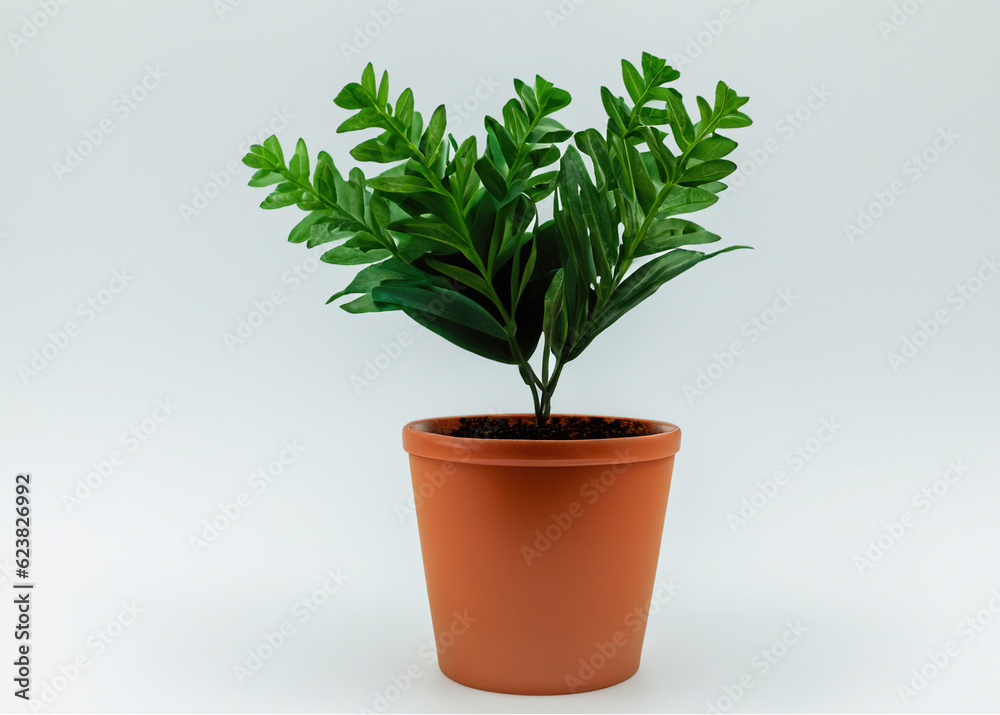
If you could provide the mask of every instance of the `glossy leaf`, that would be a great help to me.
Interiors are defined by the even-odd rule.
[[[386,304],[399,306],[412,318],[434,332],[465,349],[493,360],[508,363],[514,362],[502,327],[484,308],[461,293],[447,288],[433,287],[383,285],[372,289],[371,296],[376,305]]]
[[[680,183],[684,185],[695,185],[724,178],[735,171],[737,167],[735,163],[724,159],[717,159],[700,163],[695,165],[686,170],[681,179]]]
[[[731,139],[720,135],[716,135],[706,138],[696,144],[689,155],[697,160],[707,161],[721,158],[727,155],[737,148],[738,144]]]
[[[720,240],[720,236],[710,232],[696,224],[686,220],[673,218],[654,222],[635,252],[636,256],[645,256],[684,246],[712,243]]]
[[[656,258],[641,266],[620,285],[605,308],[591,318],[586,330],[570,351],[570,359],[579,355],[595,337],[625,314],[654,293],[662,285],[702,261],[728,251],[745,248],[741,246],[734,246],[712,254],[680,249],[671,251]]]

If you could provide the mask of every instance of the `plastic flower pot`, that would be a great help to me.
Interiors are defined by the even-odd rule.
[[[403,428],[403,446],[409,454],[419,533],[439,665],[444,675],[468,687],[513,694],[564,694],[594,690],[621,683],[637,672],[653,588],[674,458],[680,443],[680,428],[666,422],[627,420],[642,427],[642,436],[572,440],[523,440],[449,436],[463,417],[414,421]],[[512,421],[534,421],[534,415],[493,416]],[[574,416],[552,415],[555,422]]]

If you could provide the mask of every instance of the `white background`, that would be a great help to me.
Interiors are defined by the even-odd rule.
[[[996,177],[1000,4],[993,2],[608,2],[241,2],[72,2],[64,6],[7,0],[0,5],[0,428],[2,607],[3,710],[27,711],[11,694],[14,474],[33,473],[33,690],[56,698],[41,711],[360,711],[390,696],[392,711],[749,711],[998,711],[1000,705],[1000,599],[998,481],[1000,280],[983,264],[997,253]],[[696,218],[726,241],[757,247],[718,258],[678,278],[606,333],[564,373],[555,410],[665,419],[683,428],[657,578],[680,589],[650,619],[640,673],[621,686],[585,695],[539,698],[497,695],[457,686],[421,655],[431,630],[401,427],[408,420],[439,415],[531,410],[516,370],[465,354],[397,314],[351,316],[323,302],[350,280],[351,268],[316,265],[305,248],[284,242],[297,210],[259,211],[265,191],[245,187],[251,170],[226,171],[274,123],[286,148],[301,136],[348,168],[355,136],[334,133],[346,114],[330,101],[370,61],[390,72],[394,95],[409,85],[425,115],[444,101],[457,136],[482,132],[483,113],[499,114],[515,78],[541,74],[575,97],[559,118],[570,128],[604,127],[599,85],[623,94],[619,61],[647,49],[683,71],[677,86],[691,103],[721,79],[749,97],[753,127],[732,133],[741,143],[727,199]],[[242,683],[233,670],[287,621],[295,633]],[[242,345],[225,340],[275,290],[284,300]],[[351,384],[403,331],[411,342],[369,386]],[[295,614],[336,569],[349,579],[303,624]],[[797,621],[806,631],[766,673],[755,658]],[[913,695],[898,690],[951,642],[956,654]],[[287,442],[300,452],[262,492],[251,476],[280,457]],[[196,549],[193,539],[241,497],[239,518]],[[117,450],[124,460],[88,494],[79,485]],[[69,151],[97,133],[101,141],[69,171]],[[908,337],[921,345],[904,364],[890,362]],[[392,680],[415,664],[420,677],[397,692]],[[128,625],[116,626],[124,601],[143,611]],[[783,314],[769,313],[781,290],[795,295]],[[744,498],[761,507],[743,524],[736,523]],[[880,538],[885,549],[867,566],[858,562]],[[982,632],[959,629],[978,614]],[[771,322],[754,340],[753,319]],[[962,477],[943,481],[955,461]],[[143,97],[129,109],[121,94]]]

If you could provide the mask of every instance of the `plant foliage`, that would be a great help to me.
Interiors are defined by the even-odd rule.
[[[606,128],[572,132],[552,117],[571,101],[570,94],[538,76],[533,85],[514,79],[515,96],[503,106],[502,120],[487,116],[485,147],[473,135],[460,143],[446,131],[446,108],[440,104],[426,120],[415,108],[413,93],[406,88],[391,103],[388,73],[378,81],[372,64],[333,101],[351,114],[336,131],[377,130],[349,153],[358,162],[385,164],[389,168],[371,177],[355,166],[345,177],[325,151],[312,160],[302,139],[288,158],[274,136],[253,147],[242,161],[256,170],[249,185],[274,187],[260,207],[270,210],[294,205],[307,213],[291,231],[288,241],[325,248],[320,259],[332,264],[363,265],[349,285],[328,300],[351,297],[340,306],[351,314],[399,310],[455,345],[492,360],[515,365],[532,393],[537,421],[543,425],[551,412],[551,398],[564,365],[574,359],[601,333],[666,282],[700,262],[746,245],[705,253],[688,247],[717,242],[721,237],[680,216],[714,205],[736,165],[726,158],[738,144],[717,132],[752,124],[740,108],[749,100],[719,81],[713,102],[697,96],[698,119],[692,119],[672,83],[680,73],[658,58],[644,52],[640,68],[623,59],[622,74],[627,99],[602,86],[601,99],[608,119]],[[552,218],[543,219],[537,205],[551,196]],[[529,362],[540,341],[543,345],[539,372]]]

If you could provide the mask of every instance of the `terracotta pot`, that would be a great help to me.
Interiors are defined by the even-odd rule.
[[[654,582],[673,464],[680,442],[680,429],[669,423],[641,420],[648,435],[594,440],[521,440],[453,437],[445,435],[460,417],[414,421],[403,428],[403,444],[410,457],[420,541],[440,669],[452,680],[478,689],[515,694],[562,694],[600,689],[624,681],[637,671]],[[533,415],[506,415],[506,419],[533,420]]]

